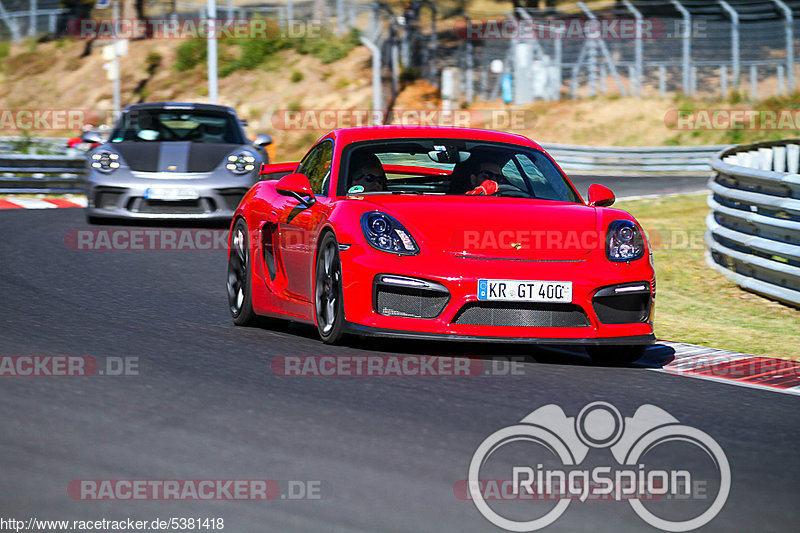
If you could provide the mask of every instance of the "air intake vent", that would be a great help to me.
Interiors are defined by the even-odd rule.
[[[381,276],[375,283],[375,312],[381,315],[430,319],[439,316],[451,298],[445,287],[437,283],[395,276]]]
[[[590,325],[588,318],[580,306],[571,304],[533,303],[499,302],[474,302],[465,305],[459,312],[453,322],[454,324],[475,325],[500,326],[551,327],[584,327]]]

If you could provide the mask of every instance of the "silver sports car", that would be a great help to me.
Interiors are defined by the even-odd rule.
[[[232,108],[217,105],[176,103],[145,103],[125,107],[106,142],[88,152],[89,170],[87,220],[93,224],[107,218],[229,220],[244,194],[258,180],[261,164],[269,162],[264,148],[273,141],[268,135],[259,134],[254,142],[248,141],[240,121]],[[89,142],[103,142],[98,138],[83,139]]]

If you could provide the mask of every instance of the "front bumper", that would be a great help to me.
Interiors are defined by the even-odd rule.
[[[209,179],[209,173],[205,173],[194,178],[175,180],[166,179],[163,175],[145,180],[139,179],[133,180],[116,179],[112,180],[105,176],[98,176],[90,180],[87,192],[87,216],[100,218],[124,218],[150,220],[154,219],[225,220],[231,219],[241,199],[253,183],[253,177],[238,178],[227,183],[214,179]],[[158,200],[145,198],[147,190],[154,188],[168,188],[190,190],[196,194],[197,199],[177,200]]]
[[[345,314],[348,330],[356,334],[430,339],[573,344],[650,344],[655,341],[652,320],[654,296],[654,271],[646,258],[629,263],[611,263],[598,251],[574,260],[514,260],[490,258],[468,258],[444,251],[401,257],[368,249],[368,245],[354,245],[341,251]],[[389,313],[377,301],[377,280],[387,275],[427,280],[431,286],[445,288],[448,295],[446,303],[438,302],[432,318],[422,318]],[[510,279],[572,282],[572,304],[544,304],[502,303],[479,301],[477,297],[478,279]],[[609,288],[619,286],[640,286],[639,302],[643,304],[638,314],[627,308],[618,315],[632,322],[609,319]],[[465,320],[466,311],[474,307],[481,308]],[[630,307],[630,294],[625,292],[626,306]]]
[[[588,346],[597,345],[649,345],[655,343],[656,339],[654,334],[650,334],[624,337],[572,338],[559,339],[551,337],[495,337],[483,335],[468,335],[415,332],[375,328],[346,322],[345,329],[348,333],[365,336],[376,337],[388,337],[415,340],[426,340],[476,342],[518,343],[535,344],[555,344]]]

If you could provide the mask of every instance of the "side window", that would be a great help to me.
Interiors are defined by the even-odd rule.
[[[537,198],[553,200],[557,200],[561,197],[535,163],[529,159],[525,154],[519,154],[517,159],[524,172],[526,173]],[[566,194],[566,190],[562,191]]]
[[[318,145],[308,154],[299,167],[298,172],[306,175],[310,182],[312,190],[315,195],[327,195],[330,176],[330,172],[333,154],[333,143],[330,141],[325,141]]]
[[[527,189],[525,182],[516,165],[513,158],[506,163],[506,164],[502,169],[502,173],[506,178],[510,184],[524,191],[528,190]]]

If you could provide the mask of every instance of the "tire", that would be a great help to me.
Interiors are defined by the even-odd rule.
[[[229,308],[234,324],[241,326],[254,326],[258,324],[260,318],[254,312],[252,304],[252,283],[251,260],[247,224],[243,219],[239,219],[231,232],[229,243],[229,255],[226,287],[228,298]]]
[[[343,290],[341,280],[341,265],[338,250],[338,243],[334,235],[329,232],[324,235],[319,246],[315,262],[314,281],[314,310],[315,320],[321,340],[327,344],[338,344],[344,336],[344,321]]]
[[[586,346],[586,350],[593,362],[596,364],[607,366],[624,366],[629,365],[641,358],[647,348],[647,345],[597,345],[595,346]]]

